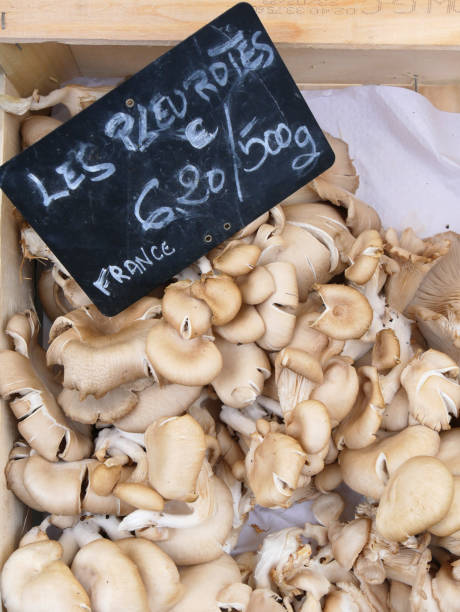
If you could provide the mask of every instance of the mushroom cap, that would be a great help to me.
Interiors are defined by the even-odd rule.
[[[340,516],[345,508],[345,504],[341,496],[337,493],[328,493],[319,496],[316,500],[313,501],[312,507],[312,511],[317,521],[322,525],[328,527],[335,522],[338,521]]]
[[[156,543],[178,566],[194,565],[211,561],[218,558],[222,553],[222,547],[231,532],[234,518],[232,496],[229,489],[216,475],[210,479],[210,494],[213,498],[214,508],[212,514],[200,524],[191,527],[177,528],[168,528],[168,538]],[[136,536],[149,538],[149,529],[138,531]]]
[[[322,493],[326,493],[332,491],[338,487],[341,483],[343,478],[342,477],[341,469],[339,463],[334,463],[325,465],[324,469],[314,477],[314,484],[317,490]]]
[[[372,365],[380,371],[385,370],[389,370],[400,363],[400,346],[398,338],[392,329],[389,328],[380,330],[377,334],[375,342],[372,351]]]
[[[450,430],[441,432],[440,437],[440,444],[439,451],[437,455],[438,459],[440,459],[454,476],[460,476],[460,428],[454,428]]]
[[[230,555],[224,553],[216,559],[206,563],[202,563],[193,566],[180,569],[180,579],[184,589],[184,594],[182,598],[174,607],[170,609],[170,612],[220,612],[218,595],[224,588],[233,584],[241,582],[240,572],[236,563]]]
[[[87,424],[94,424],[98,422],[106,424],[122,418],[130,413],[135,407],[138,402],[138,393],[146,387],[151,386],[151,380],[147,379],[139,379],[141,380],[122,385],[106,393],[103,397],[99,398],[89,395],[81,401],[79,391],[72,389],[63,388],[57,399],[58,402],[66,415],[74,421]]]
[[[196,484],[205,457],[206,449],[205,433],[197,421],[187,414],[182,416],[165,418],[153,422],[147,429],[145,433],[145,441],[149,470],[149,481],[153,488],[165,498],[186,501],[193,501],[196,497]]]
[[[344,285],[334,284],[320,285],[316,284],[314,288],[323,300],[326,309],[321,314],[312,324],[312,326],[328,336],[340,340],[356,339],[361,337],[369,328],[372,322],[373,316],[373,311],[366,297],[354,288]]]
[[[400,431],[404,429],[408,426],[409,418],[409,403],[406,392],[402,386],[399,389],[391,400],[389,404],[386,404],[384,414],[383,413],[381,428],[387,431]]]
[[[306,453],[313,454],[317,453],[323,449],[328,444],[331,433],[331,426],[330,421],[326,407],[321,402],[314,400],[307,400],[298,404],[288,416],[287,421],[286,433],[298,440]]]
[[[237,279],[237,283],[241,292],[243,303],[250,305],[256,305],[261,303],[270,297],[275,290],[275,283],[271,274],[264,266],[258,265],[248,274]]]
[[[217,337],[215,341],[216,347],[222,356],[223,364],[222,370],[211,382],[213,388],[221,401],[225,404],[235,408],[243,408],[256,400],[257,396],[261,394],[264,386],[264,381],[270,376],[270,363],[264,351],[254,343],[238,345]]]
[[[115,426],[124,431],[136,433],[144,433],[148,426],[156,420],[163,418],[182,415],[188,408],[199,396],[201,392],[201,386],[188,386],[172,384],[166,384],[162,385],[155,383],[138,393],[138,400],[136,405],[133,410],[123,417],[114,422]]]
[[[430,526],[429,531],[439,537],[445,537],[451,535],[460,529],[460,476],[454,476],[454,492],[452,502],[446,515],[439,522],[434,525]]]
[[[335,357],[329,360],[323,372],[323,383],[314,388],[310,398],[319,401],[325,405],[329,415],[331,427],[337,426],[347,415],[351,410],[357,399],[359,391],[359,383],[358,374],[348,358],[340,357]],[[340,388],[340,394],[336,392]]]
[[[225,246],[212,260],[212,265],[215,270],[233,277],[245,275],[251,272],[257,264],[261,251],[259,247],[253,244],[248,244],[244,242],[236,241],[230,241]]]
[[[458,560],[451,563],[445,561],[432,580],[432,589],[434,597],[439,607],[440,612],[457,612],[459,606],[460,582],[454,573],[458,571]]]
[[[21,122],[21,127],[22,147],[24,149],[34,144],[61,125],[62,125],[62,121],[53,117],[42,115],[35,115],[27,117],[24,121]]]
[[[153,489],[145,484],[134,482],[124,482],[116,485],[113,491],[114,495],[131,506],[141,509],[156,511],[161,511],[164,507],[164,499]]]
[[[407,428],[400,432],[377,441],[367,447],[357,450],[343,449],[339,456],[339,463],[343,479],[348,486],[358,493],[376,500],[380,499],[389,478],[405,461],[414,456],[437,456],[440,444],[439,434],[429,428],[418,424]]]
[[[320,385],[323,381],[323,371],[320,362],[311,354],[300,349],[289,346],[280,351],[276,357],[275,366],[277,373],[276,379],[279,379],[279,375],[282,368],[287,368],[302,377],[306,378],[316,384]]]
[[[445,517],[450,507],[454,493],[454,481],[452,475],[440,460],[434,457],[417,456],[409,459],[398,468],[391,476],[382,494],[376,516],[376,523],[377,529],[381,535],[389,540],[403,542],[410,536],[420,533],[438,522]]]
[[[298,442],[290,436],[275,432],[270,432],[261,442],[255,433],[250,450],[246,457],[246,470],[248,483],[255,496],[257,503],[262,506],[269,507],[279,506],[287,508],[290,504],[290,498],[297,487],[301,471],[306,459],[306,455]]]
[[[280,350],[289,344],[294,332],[296,317],[295,312],[298,305],[298,291],[295,270],[292,264],[284,262],[269,263],[266,268],[272,276],[275,284],[275,290],[268,299],[258,305],[257,309],[265,324],[265,333],[258,341],[259,346],[266,350],[275,351]]]
[[[241,306],[242,302],[241,292],[236,284],[230,276],[224,275],[217,276],[210,274],[203,274],[198,281],[194,282],[191,287],[191,295],[205,302],[212,312],[212,316],[211,321],[212,325],[224,325],[232,320],[237,314]]]
[[[41,512],[46,511],[29,492],[24,483],[24,472],[28,462],[28,456],[19,458],[14,458],[10,452],[10,458],[5,469],[5,475],[7,488],[14,493],[16,497],[20,500],[27,506],[37,511]]]
[[[172,284],[166,287],[162,302],[162,313],[165,320],[168,323],[178,331],[184,339],[190,339],[204,334],[210,329],[212,314],[211,310],[205,302],[192,296],[191,291],[192,281],[184,280]]]
[[[52,323],[58,317],[66,313],[71,308],[64,308],[59,292],[62,291],[53,278],[52,268],[43,268],[40,274],[37,284],[37,295],[45,313]]]
[[[334,558],[339,562],[341,566],[350,571],[358,556],[368,541],[371,528],[371,523],[370,519],[364,518],[358,518],[348,523],[332,525],[328,530],[328,534]]]
[[[239,312],[234,319],[225,325],[221,326],[215,326],[214,331],[220,336],[229,342],[236,344],[245,344],[254,342],[260,339],[264,334],[266,330],[264,321],[254,306],[246,304],[243,304]]]
[[[147,593],[148,602],[150,611],[161,612],[166,612],[180,599],[183,593],[183,588],[180,582],[179,572],[176,566],[169,556],[162,551],[155,543],[143,538],[126,538],[115,541],[117,545],[126,556],[136,565]]]
[[[222,369],[222,357],[214,342],[202,336],[188,340],[182,338],[176,330],[165,322],[161,321],[151,329],[147,339],[146,351],[148,358],[156,373],[172,383],[190,386],[201,386],[211,383]]]
[[[457,378],[459,371],[459,366],[447,355],[433,349],[430,349],[422,353],[418,353],[401,372],[401,383],[408,394],[410,414],[419,422],[439,431],[441,429],[449,429],[449,423],[452,413],[457,417],[460,406],[460,386],[455,380],[449,379],[444,375]]]
[[[84,589],[61,559],[63,550],[59,542],[45,539],[21,547],[14,551],[4,564],[1,576],[1,588],[3,601],[9,612],[58,612],[64,608],[70,612],[80,612],[85,608],[89,611],[89,599]]]
[[[346,279],[359,285],[363,285],[369,281],[376,270],[383,252],[383,241],[378,231],[374,230],[364,230],[358,237],[349,251],[349,257],[352,263],[345,271],[345,275]]]
[[[358,371],[360,382],[360,388],[356,402],[352,409],[340,424],[333,434],[333,438],[336,445],[340,451],[345,444],[348,448],[358,449],[366,447],[374,441],[381,422],[385,405],[381,391],[377,369],[370,366],[362,366]]]
[[[133,561],[123,553],[116,543],[106,539],[97,539],[82,547],[75,556],[71,568],[74,575],[81,583],[91,598],[91,608],[96,612],[144,612],[149,612],[147,594],[138,569]]]

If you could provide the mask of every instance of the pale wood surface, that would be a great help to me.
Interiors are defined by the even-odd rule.
[[[418,45],[431,47],[446,46],[460,47],[460,0],[254,0],[253,5],[276,43],[315,45],[349,45],[368,46],[391,45],[402,47]],[[47,40],[88,43],[118,41],[125,43],[163,44],[180,41],[233,5],[233,1],[221,0],[75,0],[4,0],[0,6],[0,41],[35,42]]]
[[[13,214],[13,207],[5,195],[1,192],[0,201],[0,349],[10,348],[10,344],[3,331],[8,318],[13,314],[32,306],[32,282],[20,279],[21,257],[19,251],[18,229]],[[0,567],[15,547],[22,532],[25,519],[24,507],[6,487],[4,471],[10,449],[18,435],[12,414],[5,402],[1,401],[0,408]],[[0,134],[1,164],[19,151],[19,123],[16,117],[0,112]],[[15,90],[3,75],[0,79],[0,93],[16,94]],[[31,275],[26,265],[24,275]]]

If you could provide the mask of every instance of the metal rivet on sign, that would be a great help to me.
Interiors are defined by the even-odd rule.
[[[212,240],[212,236],[210,234],[206,234],[204,238],[204,241],[208,243],[210,243]]]
[[[227,222],[226,222],[223,227],[224,227],[225,230],[230,230],[231,228],[231,224]]]
[[[125,103],[128,108],[132,108],[133,107],[135,103],[133,99],[131,98],[130,98],[126,100]]]

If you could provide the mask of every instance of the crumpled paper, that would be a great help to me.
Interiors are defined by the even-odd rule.
[[[350,154],[361,182],[355,195],[378,210],[384,227],[393,227],[398,230],[411,226],[421,237],[449,230],[460,231],[460,113],[450,113],[438,110],[424,97],[411,90],[389,86],[358,86],[341,89],[302,91],[303,95],[321,128],[348,143]],[[302,526],[306,521],[316,522],[311,511],[311,502],[303,502],[285,510],[256,507],[242,530],[235,553],[257,549],[267,534],[291,526]],[[343,484],[339,490],[346,499],[347,511],[344,516],[349,520],[353,517],[353,508],[361,498]],[[252,525],[264,531],[259,533]]]

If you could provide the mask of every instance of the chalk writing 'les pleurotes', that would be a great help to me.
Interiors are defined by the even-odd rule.
[[[187,219],[201,215],[200,206],[206,203],[223,190],[233,189],[239,201],[244,202],[244,176],[263,170],[267,159],[275,157],[285,150],[292,151],[289,168],[295,173],[315,164],[320,154],[306,125],[290,125],[280,120],[267,128],[267,118],[255,116],[240,129],[235,130],[232,118],[232,101],[233,91],[249,73],[266,70],[273,64],[275,57],[272,47],[261,40],[263,34],[260,29],[249,35],[240,30],[231,36],[225,34],[225,40],[207,49],[208,66],[193,71],[169,91],[155,92],[147,104],[135,103],[130,113],[122,111],[115,113],[105,121],[103,128],[104,136],[132,154],[146,155],[152,146],[161,147],[162,142],[173,139],[194,151],[204,151],[220,138],[229,152],[233,174],[228,176],[217,160],[208,155],[207,162],[190,161],[180,166],[169,178],[168,184],[159,176],[154,174],[139,188],[133,188],[132,203],[126,203],[144,232],[158,231],[181,218]],[[30,171],[26,176],[40,195],[42,205],[46,208],[58,205],[58,201],[68,197],[76,190],[84,188],[85,180],[95,183],[108,180],[118,170],[110,160],[89,164],[87,157],[95,152],[88,143],[84,143],[67,153],[67,158],[54,170],[62,178],[62,188],[51,193],[40,178]],[[164,242],[159,246],[151,246],[149,255],[143,248],[134,259],[127,259],[121,266],[111,265],[102,268],[94,286],[105,295],[110,295],[109,282],[123,283],[131,279],[134,274],[142,275],[154,263],[174,253],[175,249]],[[196,96],[214,112],[202,112],[203,116],[191,116],[191,100]],[[220,116],[215,112],[216,104],[221,108]],[[280,110],[280,119],[285,117]],[[274,98],[274,105],[279,108]]]

